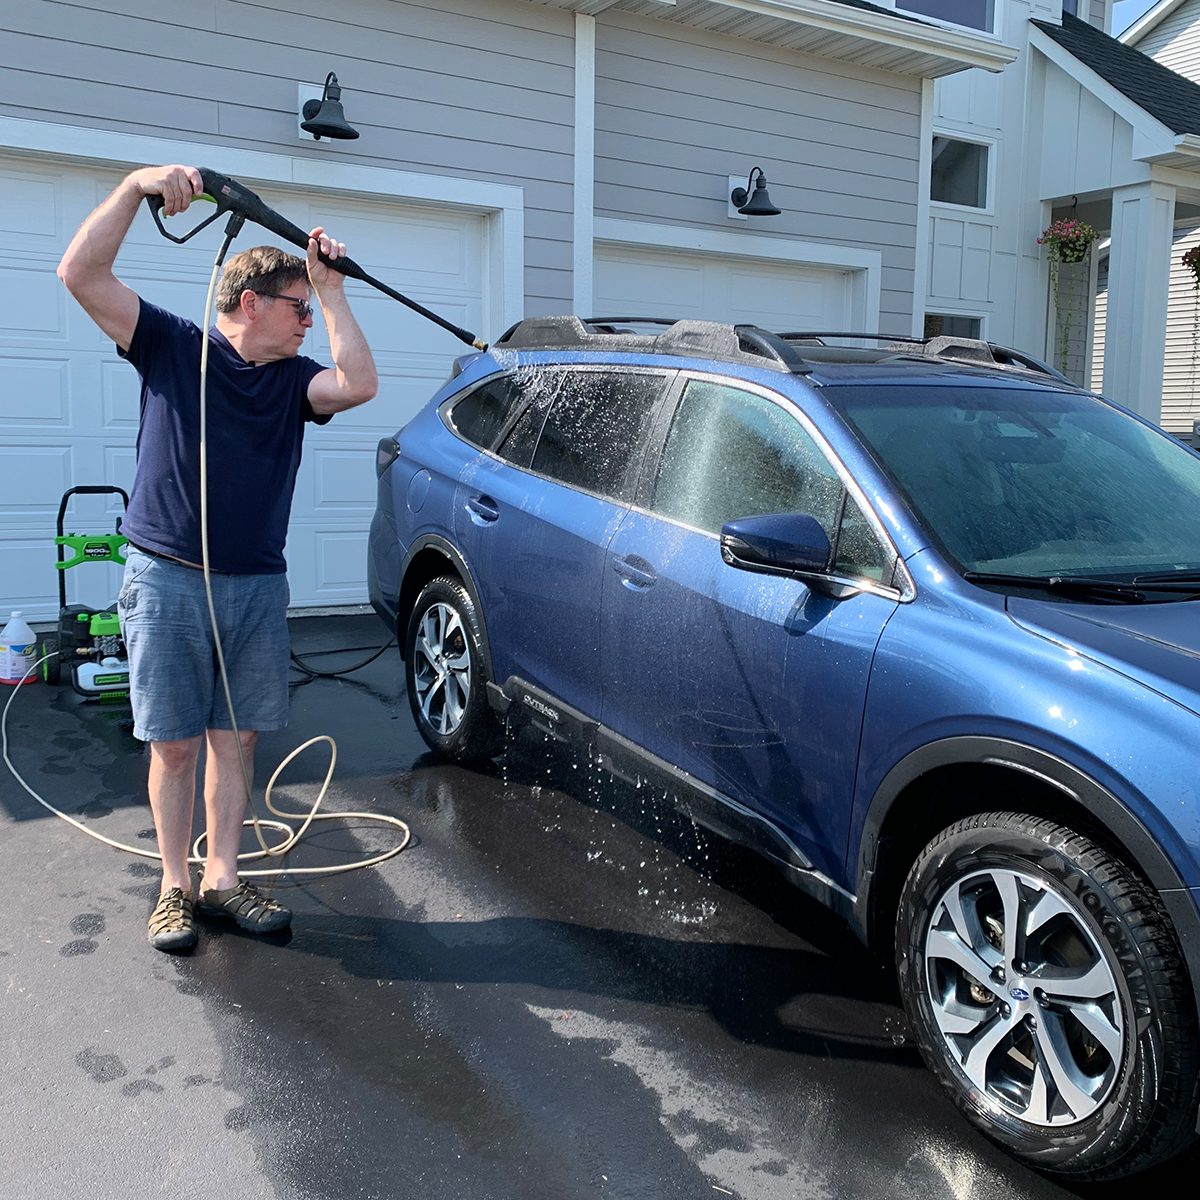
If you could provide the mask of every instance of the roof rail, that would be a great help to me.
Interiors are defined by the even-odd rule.
[[[919,353],[924,357],[963,362],[970,362],[1003,368],[1019,367],[1051,376],[1061,382],[1076,386],[1075,382],[1054,367],[1037,358],[1012,348],[993,342],[952,335],[943,335],[929,338],[910,335],[855,332],[790,332],[776,335],[789,342],[827,346],[827,339],[850,338],[889,343],[900,343],[913,349],[900,351],[905,355]]]
[[[570,315],[526,318],[509,328],[493,345],[494,349],[557,349],[598,350],[708,358],[745,363],[798,374],[812,373],[817,362],[835,361],[838,349],[851,358],[857,355],[880,356],[872,361],[898,357],[918,357],[994,367],[1035,371],[1076,387],[1072,380],[1048,364],[1022,352],[987,341],[955,336],[923,337],[855,331],[795,331],[776,333],[755,326],[650,316],[580,318]],[[850,339],[879,343],[878,350],[829,345],[833,339]],[[823,353],[805,356],[804,346],[821,347]],[[650,330],[638,330],[635,326],[649,326]]]
[[[712,358],[728,361],[752,361],[757,365],[804,374],[812,369],[797,351],[775,335],[754,326],[660,317],[611,317],[582,319],[576,316],[526,318],[514,325],[492,344],[495,349],[560,349],[601,350]],[[640,325],[656,326],[660,332],[644,333],[621,326]]]

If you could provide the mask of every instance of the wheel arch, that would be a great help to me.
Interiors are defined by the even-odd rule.
[[[1200,920],[1192,894],[1155,838],[1118,797],[1073,765],[1052,753],[1002,738],[954,736],[912,751],[891,769],[875,793],[860,836],[854,921],[866,942],[891,960],[895,916],[902,887],[913,862],[936,834],[960,818],[979,812],[1019,809],[1062,822],[1091,837],[1138,872],[1158,891],[1173,923],[1189,972],[1194,997],[1200,989]],[[1013,801],[1013,784],[1019,784],[1023,799],[1018,807]]]
[[[402,659],[406,657],[405,632],[413,606],[421,590],[434,579],[444,575],[453,576],[468,593],[476,612],[480,636],[480,649],[488,677],[493,678],[491,657],[486,618],[478,587],[464,558],[455,546],[441,535],[429,534],[416,539],[410,548],[403,564],[397,610],[397,639]]]

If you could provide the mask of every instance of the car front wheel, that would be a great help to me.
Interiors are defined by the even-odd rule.
[[[405,642],[406,679],[410,704],[418,730],[430,749],[461,762],[480,762],[496,756],[501,746],[501,729],[488,701],[478,618],[471,596],[458,580],[442,576],[424,586],[410,615]]]
[[[1131,869],[1086,837],[1051,821],[1017,813],[992,813],[966,818],[941,832],[914,864],[902,893],[897,926],[897,964],[903,1000],[927,1063],[973,1123],[1009,1151],[1037,1168],[1082,1179],[1101,1179],[1133,1174],[1184,1149],[1194,1137],[1198,1071],[1194,1000],[1177,940],[1157,894]]]

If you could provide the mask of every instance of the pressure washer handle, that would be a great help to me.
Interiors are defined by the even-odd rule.
[[[156,224],[165,237],[180,245],[227,211],[237,213],[274,233],[282,239],[306,251],[310,240],[309,235],[269,206],[251,190],[237,181],[209,168],[199,167],[206,196],[217,204],[217,212],[181,238],[173,235],[165,229],[159,215],[164,203],[161,196],[148,196],[147,201]],[[320,261],[340,273],[368,284],[445,329],[464,342],[480,350],[487,350],[487,343],[369,275],[358,263],[345,256],[335,259],[319,254]]]

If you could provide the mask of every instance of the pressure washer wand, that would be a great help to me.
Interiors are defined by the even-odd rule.
[[[162,196],[146,197],[156,224],[163,235],[174,242],[183,243],[226,212],[236,213],[276,234],[280,238],[307,251],[309,235],[269,206],[255,193],[237,181],[203,166],[199,170],[205,189],[205,195],[217,204],[217,212],[181,238],[166,231],[159,214],[163,205]],[[479,350],[486,350],[489,345],[475,335],[457,326],[370,275],[352,259],[344,257],[333,260],[320,253],[320,261],[340,273],[368,284],[445,329],[465,343]]]

